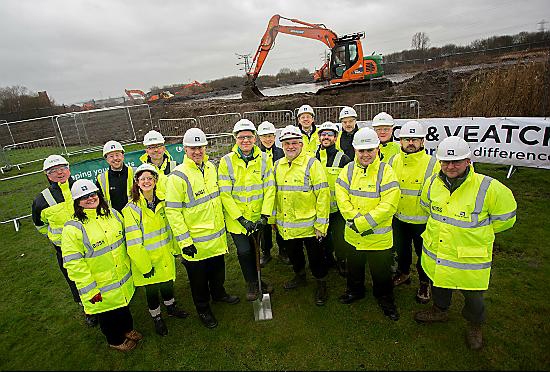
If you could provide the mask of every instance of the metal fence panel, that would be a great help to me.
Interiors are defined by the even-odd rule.
[[[256,125],[256,127],[264,121],[268,121],[272,123],[275,127],[279,128],[284,127],[288,125],[295,125],[296,119],[293,111],[289,110],[274,110],[272,111],[260,111],[244,112],[242,115],[243,118],[250,120]]]
[[[197,116],[198,123],[198,127],[206,133],[216,134],[217,133],[231,133],[234,125],[237,121],[241,119],[241,113],[226,113],[224,114],[220,114]]]
[[[341,110],[344,106],[329,106],[325,107],[312,107],[315,115],[315,123],[317,126],[322,124],[327,121],[335,123],[339,123],[339,114]],[[294,125],[298,125],[297,115],[299,108],[295,108],[294,111],[296,119]]]
[[[198,127],[198,123],[197,119],[193,118],[173,118],[169,119],[158,119],[158,123],[155,129],[161,133],[165,139],[177,138],[176,139],[182,138],[183,135],[189,128]],[[172,142],[169,139],[168,142]]]
[[[420,103],[416,100],[404,100],[402,101],[397,101],[379,102],[355,104],[353,107],[356,111],[358,115],[357,121],[372,121],[374,116],[383,111],[389,114],[395,119],[417,119],[420,115]]]

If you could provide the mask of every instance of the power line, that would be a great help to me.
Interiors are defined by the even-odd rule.
[[[545,32],[545,27],[544,25],[547,23],[549,23],[543,19],[544,20],[542,20],[536,24],[540,25],[539,26],[538,31],[541,32]]]

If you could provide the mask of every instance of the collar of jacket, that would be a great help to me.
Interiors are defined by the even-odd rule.
[[[378,156],[372,161],[374,162],[370,163],[367,167],[362,166],[359,162],[358,158],[356,156],[355,161],[355,163],[357,167],[366,171],[368,169],[373,167],[370,166],[375,166],[380,164],[381,162],[380,158]]]
[[[404,152],[401,148],[400,154],[403,158],[410,159],[414,160],[412,161],[417,161],[426,155],[427,155],[423,147],[422,149],[414,153],[408,153]]]
[[[251,160],[256,158],[260,155],[260,151],[261,152],[259,147],[255,145],[254,144],[251,153],[251,157],[250,155],[249,160]],[[243,151],[239,151],[239,148],[237,144],[235,144],[232,149],[232,153],[233,151],[239,158],[243,159],[242,152]]]
[[[317,132],[317,128],[315,124],[313,123],[311,127],[312,129],[311,134],[308,135],[303,129],[300,123],[298,126],[299,128],[302,133],[310,138]]]
[[[186,155],[184,155],[183,160],[183,164],[187,167],[193,167],[193,166],[199,169],[199,166],[192,160]],[[209,158],[207,154],[205,154],[203,160],[203,166],[207,162]]]
[[[290,163],[301,165],[305,163],[307,158],[306,151],[305,152],[303,148],[302,149],[301,153]],[[284,157],[279,160],[281,163],[285,163],[288,164],[289,162],[285,155]]]
[[[136,204],[137,205],[143,210],[141,211],[149,209],[150,210],[148,207],[148,203],[141,191],[140,192],[140,198]],[[153,198],[154,202],[156,199],[155,212],[156,212],[159,207],[159,205],[165,201],[157,197],[156,188],[154,194]],[[134,203],[134,202],[130,200],[129,203]]]
[[[440,179],[445,186],[451,193],[458,189],[461,185],[472,178],[475,173],[473,166],[474,165],[470,165],[466,170],[464,175],[462,177],[458,177],[454,179],[449,179],[440,169],[439,175],[438,175]]]
[[[327,148],[322,148],[322,146],[319,146],[317,153],[317,154],[321,152],[322,151],[326,151],[327,155],[327,157],[332,155],[338,152],[338,149],[336,149],[336,145],[334,144],[333,144]]]

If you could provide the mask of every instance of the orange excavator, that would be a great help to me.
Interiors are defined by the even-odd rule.
[[[318,93],[336,90],[352,85],[361,85],[368,84],[370,88],[383,89],[391,85],[391,81],[383,77],[382,56],[378,55],[364,56],[360,39],[365,38],[365,32],[360,32],[339,37],[336,33],[328,28],[323,24],[312,24],[300,20],[287,18],[275,14],[270,20],[253,59],[250,69],[247,73],[248,77],[247,83],[242,98],[264,97],[256,85],[255,81],[270,51],[273,47],[277,34],[282,33],[321,41],[331,49],[330,59],[314,73],[314,80],[319,81],[328,80],[330,85],[321,89]],[[281,18],[301,26],[287,26],[279,24]]]
[[[156,93],[150,92],[146,93],[141,90],[137,89],[125,90],[126,95],[128,96],[131,102],[136,103],[151,103],[157,101],[169,100],[170,99],[175,100],[177,96],[177,98],[186,97],[193,94],[203,92],[209,90],[207,84],[199,82],[195,80],[192,82],[184,85],[178,88],[177,91],[173,94],[168,90],[163,91]]]

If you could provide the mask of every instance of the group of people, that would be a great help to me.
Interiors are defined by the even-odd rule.
[[[420,323],[446,322],[453,289],[460,289],[466,299],[462,313],[468,322],[467,341],[472,350],[482,348],[481,326],[485,320],[483,293],[488,287],[494,234],[514,226],[516,205],[512,192],[499,181],[474,172],[469,145],[460,137],[448,137],[439,144],[434,158],[424,150],[425,129],[418,121],[409,121],[400,129],[399,142],[393,140],[394,119],[384,111],[373,118],[371,127],[357,128],[357,114],[352,107],[344,107],[339,114],[342,130],[332,121],[316,125],[313,107],[305,104],[298,109],[298,126],[290,125],[280,130],[281,149],[275,145],[277,131],[272,123],[263,122],[256,128],[253,122],[242,118],[234,126],[235,147],[215,165],[208,160],[206,135],[199,127],[186,130],[183,139],[185,155],[179,166],[165,149],[163,135],[153,130],[144,136],[145,153],[136,169],[124,165],[124,148],[117,141],[106,142],[102,153],[110,168],[98,176],[97,182],[71,179],[68,161],[56,154],[46,158],[43,169],[51,185],[37,196],[33,204],[33,220],[38,230],[48,236],[55,248],[59,265],[70,287],[75,301],[82,304],[88,325],[99,324],[110,346],[121,351],[132,350],[143,336],[135,330],[128,306],[136,287],[144,286],[149,310],[157,333],[164,336],[169,332],[161,315],[161,297],[168,315],[185,319],[189,314],[177,306],[174,296],[175,264],[178,259],[185,266],[196,311],[205,327],[214,328],[218,323],[210,307],[211,300],[236,305],[240,297],[226,293],[224,255],[228,253],[227,232],[233,240],[246,288],[246,300],[252,301],[274,289],[270,283],[258,282],[256,256],[262,246],[261,267],[271,262],[274,231],[281,261],[292,265],[294,276],[283,285],[288,291],[307,284],[306,257],[316,284],[314,303],[320,307],[328,301],[327,272],[333,266],[346,278],[346,291],[337,298],[346,305],[366,297],[365,267],[368,262],[374,295],[384,315],[396,322],[400,317],[394,298],[393,287],[410,283],[413,245],[418,258],[416,266],[420,283],[415,298],[424,305],[433,299],[432,307],[415,313],[414,319]]]

